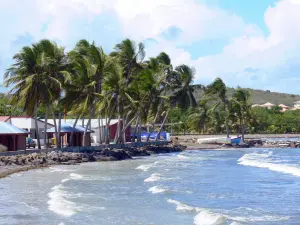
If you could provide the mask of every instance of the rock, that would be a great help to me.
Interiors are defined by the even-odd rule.
[[[89,159],[87,158],[82,158],[82,162],[89,162]]]

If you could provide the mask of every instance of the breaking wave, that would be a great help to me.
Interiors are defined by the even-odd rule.
[[[250,166],[254,167],[263,168],[269,169],[269,170],[283,173],[290,174],[296,176],[300,176],[300,168],[296,166],[291,165],[274,163],[274,161],[268,157],[272,155],[272,151],[267,154],[260,154],[256,153],[246,154],[238,160],[238,164],[246,166]]]
[[[152,192],[154,194],[163,193],[168,191],[168,189],[156,186],[154,186],[148,189],[148,191]]]
[[[153,173],[152,175],[144,180],[144,182],[153,182],[157,181],[161,179],[162,175],[158,173]]]

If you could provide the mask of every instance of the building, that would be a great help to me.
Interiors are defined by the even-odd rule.
[[[85,128],[81,126],[78,125],[73,128],[73,124],[63,123],[62,123],[60,127],[61,127],[60,132],[61,143],[64,143],[64,145],[71,146],[70,140],[71,142],[71,135],[73,131],[73,137],[72,142],[73,142],[72,146],[83,146],[83,138],[85,130]],[[93,131],[88,129],[87,132],[85,139],[86,146],[90,146],[91,144],[91,135],[89,134],[93,133]],[[55,127],[52,127],[45,132],[47,132],[48,140],[55,137]]]
[[[287,106],[283,104],[279,104],[279,108],[280,107],[283,109],[280,111],[285,112],[287,110],[288,110],[292,107]]]
[[[29,116],[3,116],[5,117],[0,117],[0,121],[1,121],[12,124],[13,125],[24,130],[28,131],[30,137],[34,139],[36,139],[37,134],[36,133],[35,120],[33,117]],[[37,120],[39,133],[40,138],[42,138],[44,133],[45,122],[43,120],[39,119]],[[54,127],[52,124],[48,123],[47,124],[47,129],[50,128]]]
[[[300,101],[296,101],[295,103],[294,101],[294,108],[300,108]]]
[[[268,102],[260,106],[262,107],[270,109],[275,106],[277,106],[269,102]]]
[[[0,143],[8,148],[8,151],[25,150],[26,150],[26,138],[28,134],[28,132],[13,125],[9,123],[1,121],[0,124]]]
[[[91,134],[92,142],[93,143],[100,143],[100,129],[104,133],[104,137],[106,137],[106,132],[107,127],[106,122],[107,124],[106,119],[99,119],[101,120],[95,119],[91,119],[90,129],[94,131],[95,132]],[[110,141],[113,141],[115,137],[117,130],[118,123],[118,119],[111,119],[109,125],[109,129],[110,133],[109,135]],[[84,127],[88,124],[88,119],[80,119],[77,121],[77,125]],[[125,133],[126,141],[130,141],[131,127],[132,126],[128,126],[128,127],[125,131]],[[67,123],[71,125],[75,124],[75,119],[68,119],[64,120],[63,118],[62,123]],[[53,125],[54,123],[53,119],[49,119],[48,122],[49,123]],[[58,118],[56,121],[57,125],[58,123]]]

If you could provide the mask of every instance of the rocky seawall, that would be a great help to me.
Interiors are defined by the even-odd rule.
[[[4,177],[17,172],[40,168],[47,167],[51,165],[72,165],[81,163],[103,161],[114,161],[130,159],[135,156],[148,156],[152,154],[179,152],[183,150],[183,146],[149,146],[145,147],[137,148],[113,149],[105,149],[96,151],[78,152],[73,152],[53,151],[45,153],[34,153],[25,155],[5,156],[0,156],[0,178]]]

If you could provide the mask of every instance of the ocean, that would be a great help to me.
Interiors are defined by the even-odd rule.
[[[77,224],[130,225],[210,225],[214,224],[231,225],[251,224],[260,225],[300,225],[300,149],[240,149],[221,151],[185,151],[181,153],[158,155],[136,158],[132,160],[111,162],[88,163],[72,166],[54,166],[50,168],[19,173],[0,180],[0,224],[69,225]]]

